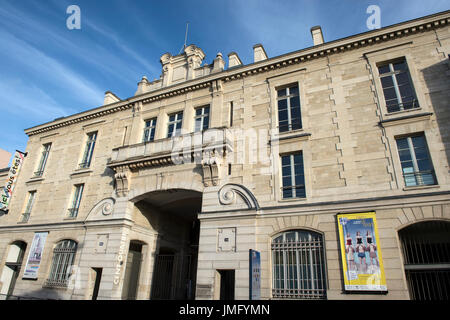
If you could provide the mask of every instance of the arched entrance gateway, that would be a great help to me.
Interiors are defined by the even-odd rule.
[[[150,286],[150,299],[194,299],[199,235],[199,223],[196,215],[201,211],[202,193],[197,191],[180,189],[170,189],[168,190],[150,192],[143,197],[139,197],[139,201],[135,203],[135,216],[137,222],[148,223],[148,227],[154,232],[154,239],[152,256],[153,264],[150,268],[152,274]]]

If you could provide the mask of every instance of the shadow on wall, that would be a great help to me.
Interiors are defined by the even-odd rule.
[[[447,163],[441,164],[446,167],[450,161],[450,103],[449,105],[450,97],[450,59],[447,55],[447,58],[440,62],[422,70],[424,78],[428,91],[432,106],[436,119],[441,138],[444,145]],[[435,166],[438,165],[436,162]]]

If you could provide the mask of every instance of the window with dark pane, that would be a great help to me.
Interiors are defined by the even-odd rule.
[[[195,132],[198,132],[209,129],[209,116],[210,108],[209,106],[206,106],[195,109]]]
[[[156,127],[156,118],[151,118],[153,119],[146,120],[145,123],[144,133],[143,138],[143,142],[150,142],[154,140]]]
[[[419,107],[416,95],[413,86],[406,61],[403,57],[403,59],[393,62],[383,64],[378,66],[379,73],[388,112],[394,112],[417,108]]]
[[[283,199],[294,198],[304,198],[306,197],[304,176],[303,157],[301,152],[281,156],[282,187],[282,195]]]
[[[279,132],[283,132],[300,129],[302,128],[301,115],[300,99],[299,94],[299,89],[297,85],[281,89],[277,91],[278,120],[279,122]]]
[[[406,137],[396,139],[397,147],[401,164],[405,185],[406,186],[434,185],[437,184],[432,163],[429,154],[428,148],[426,142],[425,137],[422,133],[421,135],[417,135]]]
[[[80,168],[89,168],[92,160],[92,157],[96,141],[97,136],[97,132],[92,132],[87,135],[87,139],[85,147],[85,150],[83,154],[82,161],[80,165]]]
[[[183,112],[179,112],[171,115],[169,115],[168,132],[168,138],[175,136],[177,136],[181,134],[182,121],[183,117]]]

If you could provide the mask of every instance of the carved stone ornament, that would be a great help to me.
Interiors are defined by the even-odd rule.
[[[219,182],[220,174],[220,169],[221,159],[217,152],[212,151],[210,152],[205,152],[204,158],[203,158],[201,163],[202,165],[204,186],[207,187],[211,185],[217,186]]]
[[[130,176],[131,175],[130,170],[126,167],[117,167],[115,168],[116,174],[115,173],[116,189],[116,194],[120,197],[128,196],[127,195],[129,190]]]
[[[87,216],[86,220],[95,220],[99,218],[111,215],[113,212],[115,202],[115,198],[106,198],[100,201],[92,208]]]
[[[218,194],[219,198],[219,202],[223,205],[230,205],[243,208],[244,209],[248,209],[259,210],[259,206],[258,202],[253,194],[248,189],[241,185],[235,184],[226,184],[219,190]]]

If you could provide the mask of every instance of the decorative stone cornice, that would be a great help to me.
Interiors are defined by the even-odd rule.
[[[113,106],[105,106],[45,124],[24,130],[28,136],[34,135],[84,121],[132,108],[136,102],[148,103],[183,94],[212,86],[215,81],[220,80],[226,82],[282,68],[335,54],[370,46],[443,27],[450,23],[450,10],[440,13],[405,22],[379,29],[329,42],[247,65],[238,66],[210,75],[173,85],[132,97],[126,100],[118,102]]]

